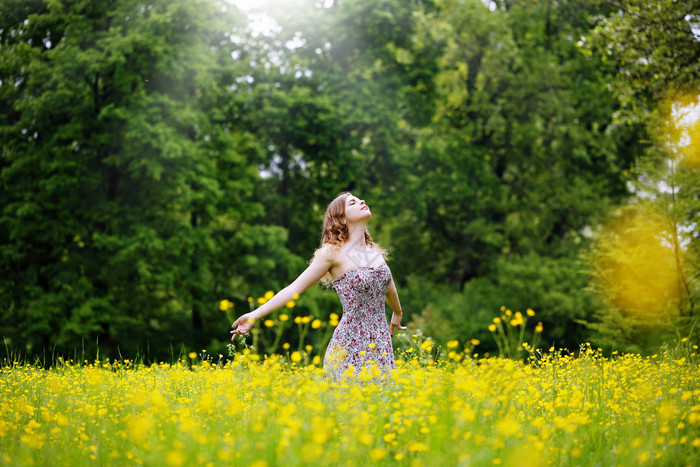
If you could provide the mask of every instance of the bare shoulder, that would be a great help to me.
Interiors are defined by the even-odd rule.
[[[371,244],[371,249],[380,254],[381,256],[384,260],[386,262],[389,256],[389,255],[388,251],[383,248],[376,243],[375,242],[372,246]]]
[[[324,244],[316,250],[313,257],[312,262],[319,261],[327,263],[329,266],[334,264],[337,256],[340,250],[341,249],[337,246],[329,244]]]

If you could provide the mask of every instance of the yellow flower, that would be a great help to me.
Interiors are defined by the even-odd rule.
[[[318,319],[316,319],[311,323],[311,327],[314,329],[317,329],[321,327],[322,323],[322,321]]]
[[[261,305],[265,303],[266,303],[267,300],[263,297],[259,297],[257,300],[257,303]]]
[[[451,340],[447,342],[447,347],[450,349],[456,348],[459,344],[459,341],[457,340]]]
[[[185,464],[186,459],[184,453],[178,450],[179,451],[172,451],[167,454],[165,460],[167,465],[173,467],[179,467]]]
[[[480,344],[480,341],[477,339],[471,339],[470,342],[473,346],[476,346]]]
[[[306,324],[310,322],[311,320],[311,316],[305,316],[301,318],[301,322],[304,324]]]
[[[423,443],[417,442],[412,442],[408,444],[408,449],[410,452],[414,452],[418,451],[419,452],[423,452],[428,451],[429,447],[429,446]]]
[[[488,326],[488,330],[491,332],[495,332],[497,328],[495,324],[491,324]]]
[[[296,303],[294,302],[296,301],[287,301],[285,304],[286,307],[292,309],[290,308],[294,308]]]
[[[501,322],[501,319],[498,317],[494,317],[493,319],[493,323],[496,324],[497,324]]]
[[[253,297],[251,296],[250,295],[247,299],[248,302],[250,303],[254,301]]]
[[[297,351],[296,351],[292,353],[290,358],[293,362],[297,362],[301,361],[302,357],[301,353]]]
[[[269,300],[275,295],[273,291],[272,290],[268,290],[264,295],[264,298],[267,300]]]
[[[370,451],[370,459],[374,462],[376,462],[385,458],[387,454],[385,450],[382,448],[375,448]]]
[[[311,345],[307,345],[306,344],[305,349],[307,352],[311,352],[313,350],[313,346]]]
[[[298,300],[300,297],[300,295],[296,293],[294,293],[292,298],[294,299],[292,300]]]
[[[269,319],[268,319],[266,320],[265,320],[263,324],[267,327],[273,327],[275,322]]]
[[[196,359],[197,357],[197,353],[193,352],[190,352],[188,355],[189,358],[192,359]]]
[[[535,332],[540,333],[543,331],[543,327],[542,322],[539,322],[537,326],[535,328]]]
[[[280,314],[279,316],[279,320],[283,322],[287,321],[289,319],[289,315],[285,314]]]
[[[535,316],[535,311],[529,308],[526,310],[526,314],[531,317],[534,316]]]
[[[288,343],[284,343],[282,346],[284,350],[288,350],[290,348],[290,344]]]
[[[233,307],[233,303],[228,300],[229,299],[225,299],[220,301],[219,308],[221,311],[225,311]]]

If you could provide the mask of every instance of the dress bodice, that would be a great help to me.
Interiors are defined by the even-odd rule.
[[[376,314],[379,310],[384,318],[384,303],[391,277],[390,271],[386,263],[376,267],[361,267],[355,268],[341,275],[332,282],[343,307],[343,315],[357,315],[365,313]]]

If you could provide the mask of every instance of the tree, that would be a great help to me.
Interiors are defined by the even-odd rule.
[[[616,74],[614,89],[629,118],[638,119],[640,112],[644,113],[650,104],[657,103],[667,97],[667,93],[675,94],[687,92],[697,93],[700,80],[700,50],[698,43],[700,36],[697,31],[700,26],[700,2],[696,0],[667,1],[663,0],[606,0],[613,10],[610,14],[597,16],[598,25],[590,34],[583,38],[589,50],[597,50]]]
[[[602,339],[614,340],[635,349],[652,350],[675,336],[689,338],[697,344],[699,247],[696,217],[700,209],[698,202],[698,97],[700,93],[700,75],[698,41],[698,2],[693,0],[641,2],[631,0],[607,2],[615,7],[611,14],[597,18],[599,24],[583,41],[588,52],[599,51],[616,77],[612,87],[622,109],[615,118],[618,124],[633,124],[640,128],[640,145],[637,149],[637,163],[629,177],[633,192],[632,203],[619,207],[605,227],[599,230],[595,247],[590,253],[594,267],[592,284],[603,298],[603,305],[596,314],[597,322],[587,324],[598,331]]]
[[[336,2],[328,6],[303,0],[287,8],[270,11],[282,29],[268,34],[243,38],[243,59],[256,64],[248,82],[243,84],[254,97],[242,120],[247,128],[263,141],[267,222],[277,223],[289,229],[288,248],[305,258],[318,244],[323,211],[332,197],[340,191],[353,190],[381,208],[385,192],[394,192],[401,183],[397,170],[407,132],[400,129],[402,122],[425,119],[432,101],[418,91],[429,86],[433,56],[430,50],[419,50],[411,44],[412,31],[416,24],[415,10],[423,2],[401,2],[397,0]],[[407,56],[409,47],[413,58],[409,63],[398,58]],[[298,209],[302,205],[313,209]]]
[[[217,300],[216,294],[228,289],[218,257],[223,246],[261,208],[249,199],[257,172],[250,160],[255,150],[245,132],[230,126],[225,117],[233,103],[227,88],[239,73],[230,55],[236,49],[229,37],[231,28],[242,19],[224,3],[212,0],[139,2],[128,0],[105,2],[78,0],[69,2],[5,1],[0,16],[0,95],[3,103],[0,117],[2,201],[0,251],[4,296],[1,331],[16,348],[37,353],[42,348],[64,350],[97,342],[113,355],[118,347],[128,355],[149,347],[160,355],[182,342],[198,343]]]

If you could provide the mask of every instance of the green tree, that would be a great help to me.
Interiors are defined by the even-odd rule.
[[[353,189],[381,210],[386,192],[393,193],[402,182],[399,178],[397,160],[401,158],[407,134],[405,120],[416,121],[428,119],[431,102],[420,90],[429,88],[434,59],[431,49],[420,50],[410,43],[417,19],[413,13],[423,2],[403,2],[394,0],[337,2],[324,6],[315,1],[299,0],[288,8],[269,10],[282,29],[267,35],[249,36],[242,41],[244,59],[256,63],[248,82],[242,83],[254,97],[250,108],[241,118],[247,128],[259,138],[264,151],[266,221],[289,228],[289,249],[306,258],[318,244],[323,212],[326,205],[337,192]]]
[[[227,88],[240,73],[230,55],[235,49],[229,31],[243,19],[225,3],[212,0],[94,2],[78,0],[69,2],[4,1],[0,13],[0,137],[2,141],[1,175],[3,210],[0,216],[0,268],[3,281],[2,334],[18,349],[37,353],[42,348],[64,350],[98,341],[114,354],[118,346],[127,356],[149,347],[158,355],[183,342],[199,346],[220,295],[229,291],[231,281],[221,260],[221,250],[261,209],[250,198],[257,172],[252,160],[256,149],[250,137],[226,121],[234,102]]]
[[[698,34],[700,4],[694,0],[683,0],[674,2],[625,0],[606,2],[614,8],[610,14],[597,17],[597,27],[582,39],[584,52],[600,54],[615,77],[612,88],[621,108],[615,118],[619,125],[635,125],[641,129],[639,139],[641,143],[636,149],[638,162],[629,174],[633,197],[630,206],[621,206],[613,216],[612,227],[598,229],[596,247],[590,251],[591,262],[598,266],[593,272],[592,284],[604,299],[595,315],[598,320],[586,323],[599,333],[601,341],[613,342],[635,350],[655,350],[663,341],[685,337],[697,343],[700,257],[697,222],[698,205],[698,97],[700,93]],[[634,300],[619,298],[647,281],[654,285]],[[625,245],[621,239],[644,238],[640,245]],[[645,267],[629,267],[644,258]],[[611,272],[618,272],[616,280],[610,280]],[[659,250],[650,259],[647,253]],[[658,287],[667,282],[666,290]]]
[[[638,120],[649,109],[649,105],[664,99],[668,93],[692,92],[697,93],[700,80],[700,49],[698,45],[700,22],[700,2],[696,0],[606,0],[612,11],[609,15],[598,15],[596,28],[583,38],[587,49],[597,51],[616,75],[616,79],[612,84],[628,119]]]
[[[413,252],[397,258],[401,272],[428,278],[429,283],[447,283],[464,296],[459,307],[434,319],[427,307],[419,321],[447,320],[455,331],[461,321],[473,319],[489,307],[494,314],[499,306],[536,308],[560,345],[575,346],[585,333],[573,320],[586,315],[590,300],[579,288],[583,276],[575,273],[577,254],[586,242],[583,232],[601,216],[607,206],[626,196],[624,169],[632,163],[634,144],[626,144],[635,134],[628,128],[617,128],[612,119],[617,106],[607,86],[612,77],[599,72],[600,58],[581,54],[576,40],[592,26],[581,18],[600,11],[596,3],[552,2],[493,2],[493,9],[478,1],[440,1],[435,11],[425,11],[415,41],[444,44],[435,81],[434,115],[430,124],[414,129],[419,134],[404,171],[405,186],[398,199],[407,200],[411,210],[402,214],[391,237],[398,250]],[[522,294],[508,285],[506,263],[515,271],[526,269],[532,284],[551,284],[555,289]],[[569,271],[564,282],[550,281],[551,268]],[[570,300],[557,301],[543,298],[546,294],[563,296],[573,290],[578,290]],[[534,302],[523,303],[526,296]]]

